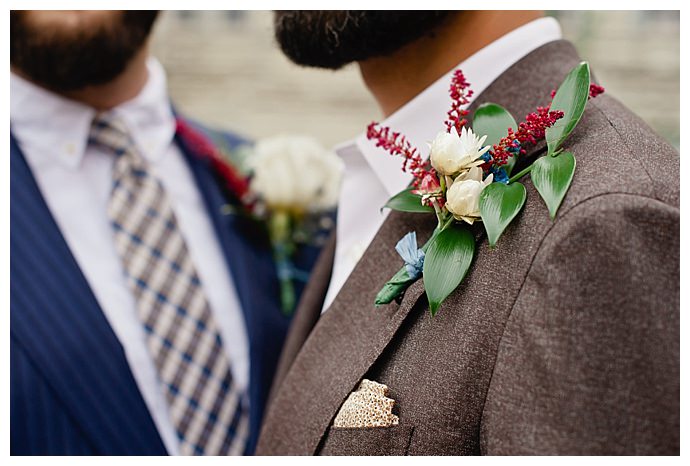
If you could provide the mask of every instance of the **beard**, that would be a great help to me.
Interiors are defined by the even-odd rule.
[[[447,11],[275,11],[274,16],[274,25],[275,37],[285,55],[296,64],[336,70],[349,63],[391,54],[410,42],[429,34],[453,12]]]
[[[33,82],[56,92],[68,92],[106,83],[111,81],[123,72],[134,56],[142,49],[146,42],[158,13],[157,11],[130,11],[106,12],[100,17],[71,16],[77,19],[67,26],[64,21],[36,21],[28,11],[10,11],[10,61],[12,68]]]

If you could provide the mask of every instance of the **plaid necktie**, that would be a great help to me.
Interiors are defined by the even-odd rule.
[[[112,190],[108,208],[109,219],[114,230],[114,239],[129,285],[136,299],[138,312],[147,336],[147,345],[153,358],[168,404],[170,416],[180,442],[180,453],[187,455],[211,455],[242,454],[246,445],[248,429],[246,404],[233,381],[228,358],[202,286],[162,184],[150,173],[146,162],[141,156],[122,121],[107,114],[99,114],[92,124],[89,142],[107,150],[115,155]]]

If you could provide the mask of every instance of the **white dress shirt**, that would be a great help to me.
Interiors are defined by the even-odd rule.
[[[89,129],[95,113],[91,108],[44,90],[11,73],[11,127],[51,212],[115,334],[121,343],[134,378],[169,453],[178,455],[179,447],[162,388],[157,379],[157,372],[147,347],[145,333],[136,308],[135,300],[125,280],[121,263],[116,251],[107,213],[107,206],[112,185],[111,172],[114,159],[109,153],[87,144]],[[167,92],[164,69],[154,58],[148,61],[149,78],[143,90],[133,99],[115,108],[114,112],[126,123],[136,144],[164,186],[202,283],[232,366],[233,378],[241,390],[246,390],[249,376],[248,340],[239,300],[214,229],[192,174],[179,148],[174,144],[175,122]]]
[[[345,163],[345,171],[338,208],[336,249],[332,277],[324,303],[323,312],[328,309],[388,215],[389,209],[380,210],[389,198],[406,188],[412,182],[412,175],[401,171],[402,159],[390,155],[367,139],[364,132],[353,141],[341,145],[335,150]],[[458,65],[477,96],[508,68],[535,49],[547,43],[561,38],[560,26],[554,18],[540,18],[510,32],[477,52]],[[439,132],[444,130],[444,125],[451,102],[448,91],[454,69],[442,77],[385,120],[380,123],[404,134],[413,146],[419,149],[423,157],[428,157],[429,144]],[[524,115],[515,115],[518,120]]]

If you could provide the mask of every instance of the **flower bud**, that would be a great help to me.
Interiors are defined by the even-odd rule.
[[[447,191],[445,206],[453,215],[457,220],[462,220],[471,224],[480,218],[479,201],[480,195],[484,188],[493,182],[493,176],[489,175],[486,180],[481,181],[481,169],[477,168],[478,172],[473,170],[470,171],[471,175],[462,179],[457,179]]]

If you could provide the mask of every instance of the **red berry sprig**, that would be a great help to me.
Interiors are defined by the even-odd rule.
[[[445,123],[448,134],[454,126],[459,135],[461,128],[468,123],[467,118],[469,111],[460,107],[469,104],[470,99],[473,95],[473,90],[470,89],[470,85],[467,81],[462,71],[458,68],[453,74],[449,91],[452,102],[451,108],[447,113],[449,118]]]
[[[414,178],[413,184],[416,188],[423,178],[431,171],[424,162],[417,148],[413,147],[407,139],[401,133],[392,131],[389,127],[384,127],[373,121],[367,128],[367,139],[375,141],[377,147],[381,147],[390,154],[396,156],[400,156],[404,159],[402,168],[403,172],[407,172],[412,174]]]
[[[492,160],[486,164],[488,169],[492,165],[497,167],[507,164],[509,158],[519,154],[526,154],[524,146],[528,144],[536,144],[538,140],[544,138],[546,129],[553,125],[559,119],[564,115],[562,111],[551,111],[548,107],[537,107],[536,111],[529,114],[525,117],[525,121],[520,123],[516,131],[510,128],[507,135],[494,145],[491,152]]]

